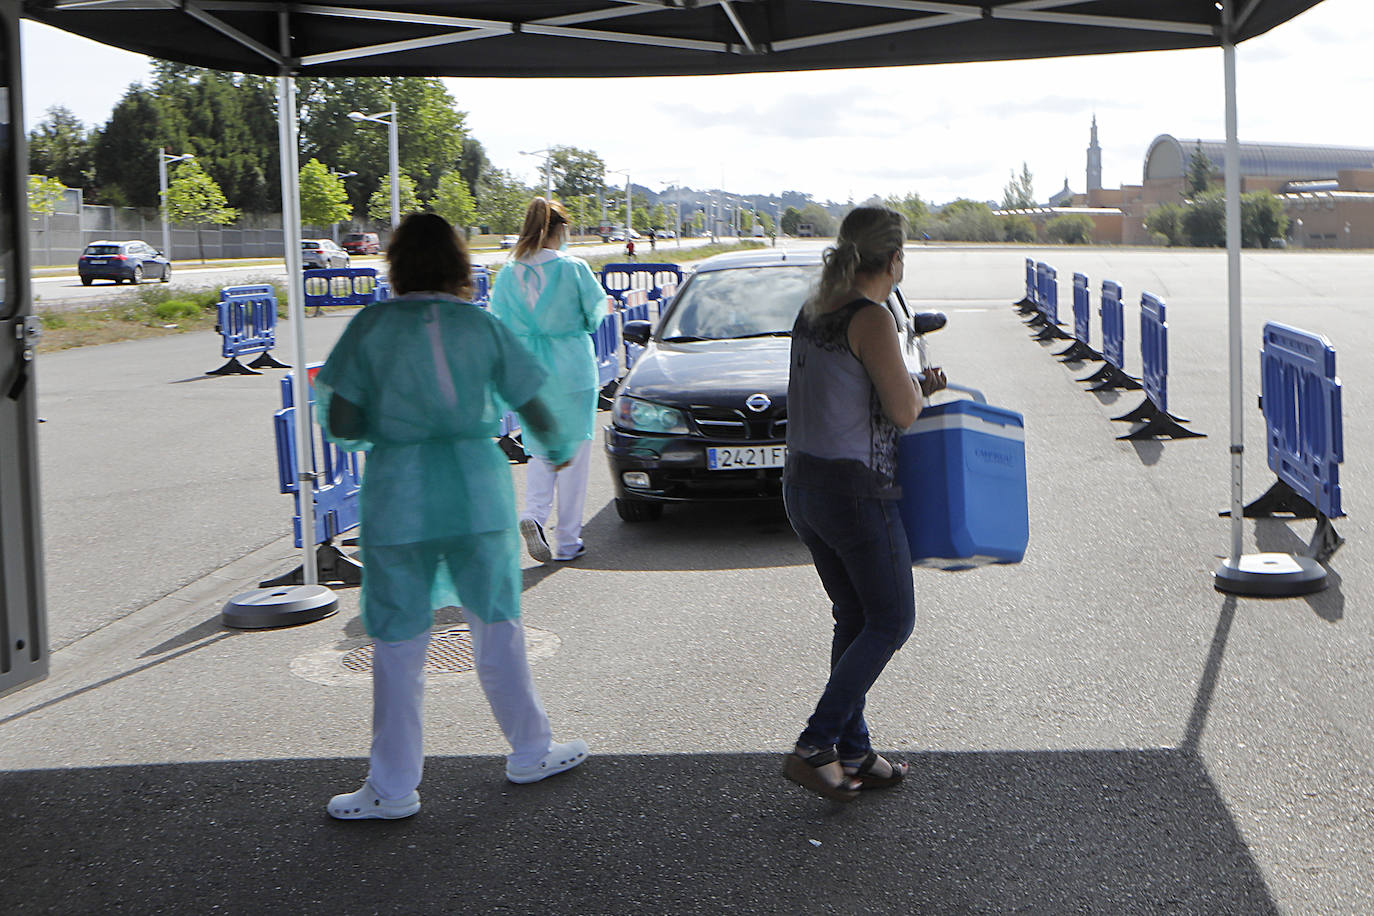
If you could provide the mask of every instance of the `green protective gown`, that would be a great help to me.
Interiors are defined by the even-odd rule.
[[[510,261],[498,274],[491,290],[491,310],[530,351],[548,376],[538,394],[557,419],[559,441],[566,435],[580,435],[580,439],[592,439],[599,388],[592,335],[607,312],[607,295],[585,260],[543,248],[528,259]],[[553,460],[551,452],[559,443],[529,430],[522,430],[522,442],[529,453]]]
[[[544,371],[508,329],[478,306],[440,293],[419,293],[369,306],[353,318],[314,381],[317,416],[327,436],[345,449],[368,451],[360,497],[360,542],[364,564],[362,602],[364,626],[372,637],[392,643],[415,637],[431,625],[435,608],[461,604],[456,582],[467,582],[471,595],[465,607],[487,622],[519,618],[519,574],[513,486],[508,461],[494,440],[505,404],[521,406],[530,401],[544,380]],[[360,438],[343,438],[330,429],[330,405],[338,396],[361,408],[365,431]],[[368,576],[368,569],[389,558],[405,557],[412,576]],[[560,461],[571,457],[581,440],[573,438],[550,444]],[[476,594],[506,596],[497,601],[476,601]],[[490,543],[499,543],[500,562],[493,562]]]

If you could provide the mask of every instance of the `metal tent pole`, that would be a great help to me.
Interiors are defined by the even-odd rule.
[[[1242,241],[1241,204],[1234,7],[1236,0],[1223,0],[1222,8],[1226,143],[1224,157],[1228,300],[1229,384],[1231,483],[1231,553],[1215,573],[1214,585],[1219,591],[1250,596],[1290,596],[1310,593],[1327,587],[1326,569],[1310,557],[1278,553],[1243,554],[1243,460],[1244,456],[1241,246]]]

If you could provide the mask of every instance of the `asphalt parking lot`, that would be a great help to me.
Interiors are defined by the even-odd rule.
[[[226,631],[217,616],[226,599],[293,564],[290,499],[277,493],[270,424],[280,375],[216,378],[218,337],[188,335],[49,354],[37,366],[53,674],[0,701],[0,829],[8,850],[3,912],[503,912],[1358,913],[1374,898],[1374,653],[1371,491],[1371,254],[1268,252],[1245,255],[1246,498],[1267,488],[1256,358],[1263,321],[1278,320],[1325,334],[1335,345],[1345,393],[1344,545],[1331,561],[1331,588],[1301,599],[1236,599],[1213,591],[1210,576],[1228,547],[1229,457],[1224,256],[1222,252],[918,247],[907,252],[907,297],[951,317],[929,346],[949,375],[1026,416],[1032,543],[1023,564],[954,574],[916,570],[918,626],[869,699],[876,745],[913,762],[906,786],[838,808],[781,779],[781,754],[795,738],[823,682],[828,610],[808,558],[776,506],[671,507],[659,522],[628,526],[616,517],[605,466],[593,467],[584,560],[553,569],[525,559],[525,611],[536,678],[559,736],[587,738],[595,756],[582,768],[546,783],[515,787],[501,779],[502,744],[471,674],[439,672],[429,679],[424,810],[406,823],[331,823],[322,807],[331,793],[353,789],[365,770],[369,681],[343,661],[364,644],[353,589],[339,589],[341,613],[297,629]],[[1140,370],[1135,307],[1145,289],[1169,303],[1171,408],[1205,439],[1127,443],[1111,418],[1135,406],[1140,394],[1089,395],[1077,381],[1093,367],[1060,364],[1013,312],[1028,255],[1058,268],[1065,316],[1073,271],[1126,288],[1128,372]],[[1246,521],[1247,549],[1302,551],[1312,522]],[[308,322],[311,358],[322,358],[348,318],[328,315]]]

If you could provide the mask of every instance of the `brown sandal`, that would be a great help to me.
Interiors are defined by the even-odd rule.
[[[840,765],[837,753],[833,747],[805,756],[793,752],[786,755],[783,771],[785,777],[827,798],[839,801],[852,801],[859,796],[860,783],[846,775]]]
[[[906,776],[909,771],[909,765],[904,762],[887,761],[871,750],[866,757],[856,764],[846,762],[842,764],[845,775],[858,781],[862,789],[870,789],[890,787],[899,784]],[[888,776],[881,777],[872,775],[873,767],[881,760],[887,762],[891,771]]]

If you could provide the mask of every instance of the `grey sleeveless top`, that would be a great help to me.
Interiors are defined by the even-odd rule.
[[[898,430],[886,417],[867,371],[848,346],[848,327],[854,315],[863,307],[876,304],[867,299],[858,299],[814,320],[800,312],[792,330],[787,432],[788,458],[784,475],[788,485],[841,490],[861,497],[896,498],[901,494],[895,483]]]

